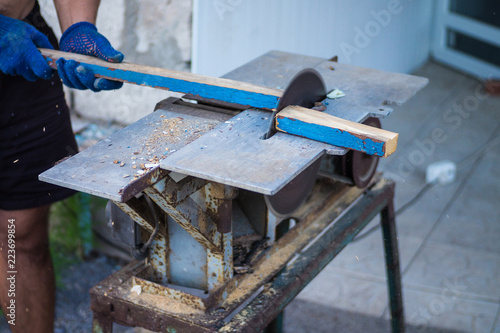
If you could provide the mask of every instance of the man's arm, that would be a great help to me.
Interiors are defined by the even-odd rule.
[[[29,14],[33,8],[35,4],[35,0],[0,0],[0,14],[8,17],[21,20],[25,18]]]
[[[55,5],[61,29],[63,33],[72,25],[79,22],[85,21],[91,23],[95,25],[97,13],[100,2],[100,0],[54,0]]]

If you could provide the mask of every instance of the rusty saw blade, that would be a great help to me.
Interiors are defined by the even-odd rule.
[[[326,96],[326,89],[325,84],[321,76],[316,70],[308,68],[301,71],[294,76],[288,85],[271,120],[269,128],[263,139],[269,138],[276,133],[275,124],[275,118],[278,112],[289,105],[298,105],[307,108],[313,107],[315,102],[323,100]],[[286,217],[291,215],[306,199],[310,193],[315,183],[320,165],[320,158],[306,168],[276,194],[271,196],[265,196],[265,200],[268,207],[273,214],[279,217]]]

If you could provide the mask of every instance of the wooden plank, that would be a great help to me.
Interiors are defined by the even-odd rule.
[[[255,107],[268,110],[275,109],[282,94],[281,90],[224,78],[214,78],[195,74],[128,63],[111,63],[92,57],[52,50],[40,49],[51,66],[55,67],[55,60],[62,57],[86,64],[93,70],[95,75],[99,77],[176,91],[200,96],[206,98]],[[323,121],[329,116],[312,110],[300,108],[307,111],[302,116],[307,115],[307,127],[302,124],[298,132],[291,125],[298,125],[295,122],[291,123],[282,118],[281,125],[276,126],[281,131],[345,148],[357,150],[385,157],[391,154],[397,146],[390,141],[381,141],[376,131],[372,133],[373,128],[367,126],[360,132],[354,132],[350,135],[344,130],[339,133],[340,127],[334,133],[329,126],[323,126]],[[358,128],[359,124],[344,119],[342,123],[347,128]],[[387,150],[387,144],[391,147]]]
[[[52,68],[56,68],[55,61],[60,58],[84,63],[92,69],[97,77],[146,86],[201,96],[205,98],[221,100],[227,102],[269,110],[275,109],[283,93],[280,89],[269,88],[244,82],[221,78],[216,78],[185,72],[128,63],[110,63],[97,58],[78,54],[46,49],[39,49]]]
[[[386,157],[392,154],[397,149],[397,144],[398,134],[388,131],[349,121],[323,113],[314,111],[298,106],[288,106],[278,113],[276,119],[276,126],[277,130],[287,133],[309,138],[313,140],[336,145],[342,147],[364,152],[371,155]]]

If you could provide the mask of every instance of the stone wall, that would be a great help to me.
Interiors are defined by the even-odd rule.
[[[125,54],[125,61],[152,66],[185,71],[189,71],[191,55],[191,30],[192,0],[187,0],[103,0],[100,6],[97,21],[98,30],[109,39],[114,47]],[[152,112],[156,103],[167,97],[177,95],[168,91],[126,84],[121,89],[116,91],[95,93],[88,91],[71,90],[68,94],[68,101],[71,105],[74,112],[86,118],[114,121],[124,124],[129,124]],[[57,35],[61,35],[57,17],[52,0],[39,0],[44,17],[54,29]]]

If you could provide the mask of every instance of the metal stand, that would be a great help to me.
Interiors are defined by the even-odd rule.
[[[94,332],[111,332],[113,322],[165,332],[253,332],[265,329],[280,331],[282,319],[272,322],[284,308],[353,238],[375,215],[381,213],[386,253],[393,331],[404,331],[399,265],[393,207],[394,183],[386,180],[371,181],[377,163],[366,163],[365,156],[351,155],[335,163],[336,157],[348,154],[346,149],[279,132],[266,140],[260,139],[269,130],[270,112],[201,99],[196,104],[185,99],[169,98],[158,105],[157,110],[93,146],[62,162],[40,175],[40,180],[112,200],[111,212],[125,212],[125,219],[113,219],[113,233],[135,249],[136,258],[147,256],[146,260],[133,262],[91,289],[91,307],[94,312]],[[338,88],[347,89],[346,97],[333,101],[326,99],[324,113],[355,122],[362,122],[370,117],[385,117],[393,111],[386,105],[401,105],[425,85],[426,79],[400,74],[377,71],[306,56],[272,51],[227,74],[225,78],[262,85],[273,88],[286,86],[294,73],[309,67],[321,73],[328,92]],[[337,176],[352,181],[356,186],[323,181],[325,177]],[[316,95],[299,89],[294,99]],[[291,217],[298,223],[287,231]],[[306,203],[301,202],[314,184]]]
[[[144,292],[138,296],[131,292],[131,287],[138,283],[137,276],[148,267],[142,262],[133,262],[91,289],[91,308],[94,313],[93,332],[112,333],[112,321],[129,326],[143,327],[153,331],[170,332],[254,332],[265,330],[279,333],[282,325],[267,326],[283,311],[286,306],[377,214],[381,214],[383,231],[393,332],[404,332],[404,320],[398,251],[393,203],[394,193],[394,182],[382,179],[365,190],[338,184],[331,186],[319,181],[308,200],[296,215],[298,223],[278,240],[258,259],[252,263],[252,271],[234,276],[226,280],[225,285],[213,292],[219,295],[220,304],[208,304],[205,311],[187,305],[190,301],[185,299],[179,303],[170,295],[165,295],[166,289],[161,292]],[[165,288],[157,283],[158,288]],[[156,285],[150,281],[149,286]]]

